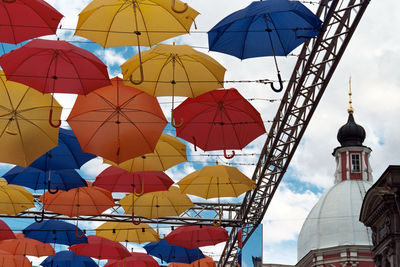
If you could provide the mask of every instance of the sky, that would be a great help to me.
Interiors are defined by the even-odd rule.
[[[400,2],[393,0],[371,1],[337,69],[330,82],[294,156],[288,170],[279,187],[263,220],[263,259],[264,263],[295,264],[297,260],[297,237],[305,218],[322,193],[333,185],[335,166],[334,158],[331,154],[334,148],[339,146],[336,136],[338,130],[347,120],[348,94],[348,81],[351,76],[352,84],[354,115],[356,122],[365,128],[367,136],[363,144],[373,149],[370,158],[375,181],[389,165],[399,164],[399,152],[400,76],[398,65],[400,58],[399,36],[395,33],[400,22],[397,12],[400,8]],[[260,58],[241,60],[217,52],[208,52],[206,32],[227,15],[250,4],[250,0],[187,0],[189,5],[201,13],[196,19],[198,30],[192,29],[192,33],[165,41],[165,43],[188,44],[211,56],[227,68],[225,80],[242,80],[275,79],[275,70],[272,58]],[[104,49],[97,44],[87,43],[79,43],[83,38],[73,37],[71,29],[75,28],[79,12],[91,1],[85,0],[47,0],[51,4],[65,16],[61,22],[62,27],[57,31],[57,37],[63,40],[71,41],[93,52],[107,64],[111,78],[120,74],[119,65],[136,53],[136,49],[131,47],[113,48]],[[280,101],[267,101],[281,98],[283,93],[274,93],[268,85],[249,83],[226,83],[225,88],[234,87],[257,108],[265,122],[267,132]],[[243,156],[237,156],[229,163],[234,163],[242,172],[251,177],[261,148],[265,142],[266,134],[257,139],[242,151]],[[174,180],[178,180],[199,167],[199,163],[195,164],[190,162],[173,168],[167,172]],[[297,58],[293,56],[277,58],[283,79],[287,80],[290,76]],[[100,166],[100,160],[94,160],[83,169],[88,177],[94,177],[106,166]],[[65,119],[74,101],[74,96],[63,95],[56,98],[65,108],[63,115]],[[195,152],[192,146],[188,146],[188,154],[192,155],[192,160],[213,164],[215,157],[200,157],[201,152]],[[222,244],[209,248],[204,251],[217,258],[223,247]],[[160,98],[165,114],[169,116],[169,98]],[[306,4],[312,10],[317,9],[317,4]],[[6,50],[14,47],[5,45]],[[222,163],[225,159],[218,158]]]

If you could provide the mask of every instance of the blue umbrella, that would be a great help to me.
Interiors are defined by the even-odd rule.
[[[60,251],[55,254],[55,256],[48,256],[40,265],[44,267],[51,267],[55,266],[60,267],[96,267],[98,266],[92,258],[84,256],[80,256],[76,254],[72,251]]]
[[[281,91],[283,87],[279,70],[275,56],[286,56],[295,48],[306,41],[318,35],[322,24],[319,18],[301,3],[296,1],[282,0],[268,0],[264,1],[255,1],[245,8],[235,12],[229,15],[223,19],[208,32],[209,50],[225,53],[243,59],[264,56],[274,56],[275,63],[281,88],[275,89],[271,83],[272,90]]]
[[[88,243],[87,238],[82,231],[74,225],[63,221],[53,220],[48,220],[40,223],[36,222],[30,225],[23,230],[25,237],[31,238],[46,243],[53,243],[69,245],[70,246],[74,244],[84,243]]]
[[[192,262],[200,259],[205,257],[201,251],[201,250],[197,248],[193,249],[189,249],[179,246],[174,245],[170,245],[166,239],[164,239],[157,242],[151,242],[143,247],[148,254],[156,257],[161,259],[163,261],[168,262],[192,263]]]

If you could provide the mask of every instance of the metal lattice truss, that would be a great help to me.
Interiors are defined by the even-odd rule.
[[[297,147],[322,96],[370,0],[322,0],[318,9],[317,14],[323,22],[322,30],[318,37],[305,43],[288,84],[280,106],[276,115],[252,178],[258,185],[257,190],[247,193],[242,204],[238,217],[242,222],[242,235],[244,244],[261,222],[276,190],[285,173]],[[237,266],[237,240],[238,228],[233,228],[230,234],[230,238],[225,247],[218,266]]]

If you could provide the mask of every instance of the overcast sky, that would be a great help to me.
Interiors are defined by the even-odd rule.
[[[395,0],[371,1],[371,2],[342,59],[316,111],[286,174],[266,214],[264,221],[264,263],[296,264],[297,260],[297,237],[304,219],[323,191],[332,186],[334,179],[335,162],[331,153],[339,144],[336,139],[337,129],[347,121],[348,93],[348,79],[352,77],[353,102],[355,120],[365,128],[367,135],[364,145],[372,148],[371,163],[375,180],[389,164],[399,164],[398,151],[400,147],[399,135],[400,95],[400,78],[398,65],[400,61],[400,51],[398,31],[400,3]],[[225,80],[251,80],[267,78],[276,79],[272,58],[260,58],[241,61],[231,56],[213,52],[200,48],[207,47],[207,35],[203,32],[207,31],[225,16],[250,4],[250,0],[187,0],[188,4],[201,13],[196,20],[199,31],[169,40],[164,43],[189,44],[208,54],[216,59],[227,68]],[[62,29],[57,32],[60,39],[82,40],[71,35],[72,32],[64,29],[73,29],[76,25],[78,14],[90,1],[86,0],[47,0],[66,17],[61,21]],[[104,49],[96,45],[84,45],[90,50],[100,57],[109,67],[111,77],[120,74],[119,66],[136,52],[134,48],[116,48]],[[225,84],[225,88],[236,87],[245,98],[278,99],[283,95],[272,92],[267,85],[240,83]],[[250,101],[261,113],[268,131],[279,102],[272,103],[264,100]],[[190,162],[167,171],[174,180],[178,180],[199,166]],[[251,176],[258,156],[238,157],[231,162],[251,164],[238,166],[246,175]],[[288,79],[292,72],[296,57],[278,58],[283,78]],[[267,136],[263,135],[244,149],[243,153],[259,153]],[[86,166],[85,171],[93,177],[99,172],[98,160]],[[65,95],[57,98],[68,110],[72,105],[74,97]],[[217,249],[211,248],[205,250],[217,257],[223,245],[218,245]],[[197,154],[190,145],[188,154]],[[317,5],[306,4],[310,9],[315,10]],[[198,161],[199,157],[192,156],[192,160]],[[164,104],[163,108],[167,111],[169,106]],[[216,160],[210,157],[209,162]]]

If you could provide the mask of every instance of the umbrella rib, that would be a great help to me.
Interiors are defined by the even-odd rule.
[[[158,71],[158,75],[154,84],[155,84],[153,96],[157,95],[156,94],[157,86],[160,80],[160,77],[163,70],[167,65],[168,64],[171,62],[172,58],[171,57],[171,53],[166,59],[160,69],[160,71]],[[163,55],[165,54],[161,54],[159,55]]]
[[[207,65],[202,64],[205,68],[216,80],[221,86],[222,88],[223,86],[223,81],[219,81],[215,74],[209,69]],[[193,56],[188,55],[187,56],[196,61],[197,60],[192,57]],[[222,65],[222,67],[226,72],[226,70]],[[214,63],[211,64],[215,65]],[[219,66],[221,66],[220,64]]]
[[[8,20],[10,24],[12,30],[14,42],[14,44],[15,44],[19,43],[16,41],[16,36],[15,31],[13,25],[14,27],[12,20],[11,21],[11,16],[7,8],[4,8],[5,11],[7,15]]]
[[[137,0],[132,0],[135,1],[136,5],[135,4],[134,8],[137,7],[142,19],[143,25],[145,29],[147,40],[151,47],[152,44],[150,40],[150,38],[148,28],[141,9],[138,3],[137,4]],[[136,29],[138,29],[138,26],[135,20],[136,25]]]
[[[274,22],[272,18],[270,13],[267,13],[269,18],[270,18],[271,23],[273,26],[276,33],[278,37],[279,42],[285,54],[289,54],[286,51],[285,47],[283,46],[281,38]],[[267,19],[266,22],[266,26],[268,27],[267,23]],[[274,50],[272,46],[272,51],[274,51]],[[272,39],[271,41],[271,46],[272,44]]]
[[[6,189],[2,190],[7,196],[9,200],[10,201],[5,203],[10,203],[14,211],[14,214],[17,215],[18,213],[16,210],[14,204],[13,206],[13,202],[10,195],[8,193]]]
[[[244,55],[244,52],[246,44],[246,40],[249,32],[249,27],[250,29],[251,25],[254,21],[256,17],[257,16],[253,16],[249,22],[249,23],[245,32],[245,35],[243,39],[243,44],[241,53],[241,57],[239,58],[243,59]]]
[[[60,57],[63,57],[65,61],[67,61],[73,68],[75,72],[78,77],[79,82],[81,85],[83,94],[86,95],[85,88],[82,80],[78,71],[78,70],[73,62],[70,57],[68,57],[66,53],[64,51],[60,50]],[[86,57],[82,57],[85,58],[86,60]]]
[[[116,17],[120,11],[123,7],[126,2],[124,2],[118,9],[114,14],[114,16],[113,16],[108,28],[108,31],[106,31],[104,46],[105,47],[107,47],[107,43],[109,38],[109,35],[111,31],[112,25]],[[104,7],[103,5],[102,7]]]
[[[191,84],[188,73],[181,58],[181,57],[178,56],[177,58],[184,72],[187,79],[188,84],[191,92],[192,97],[195,97],[194,91]],[[205,67],[203,64],[202,65]],[[207,67],[206,68],[208,71]]]

